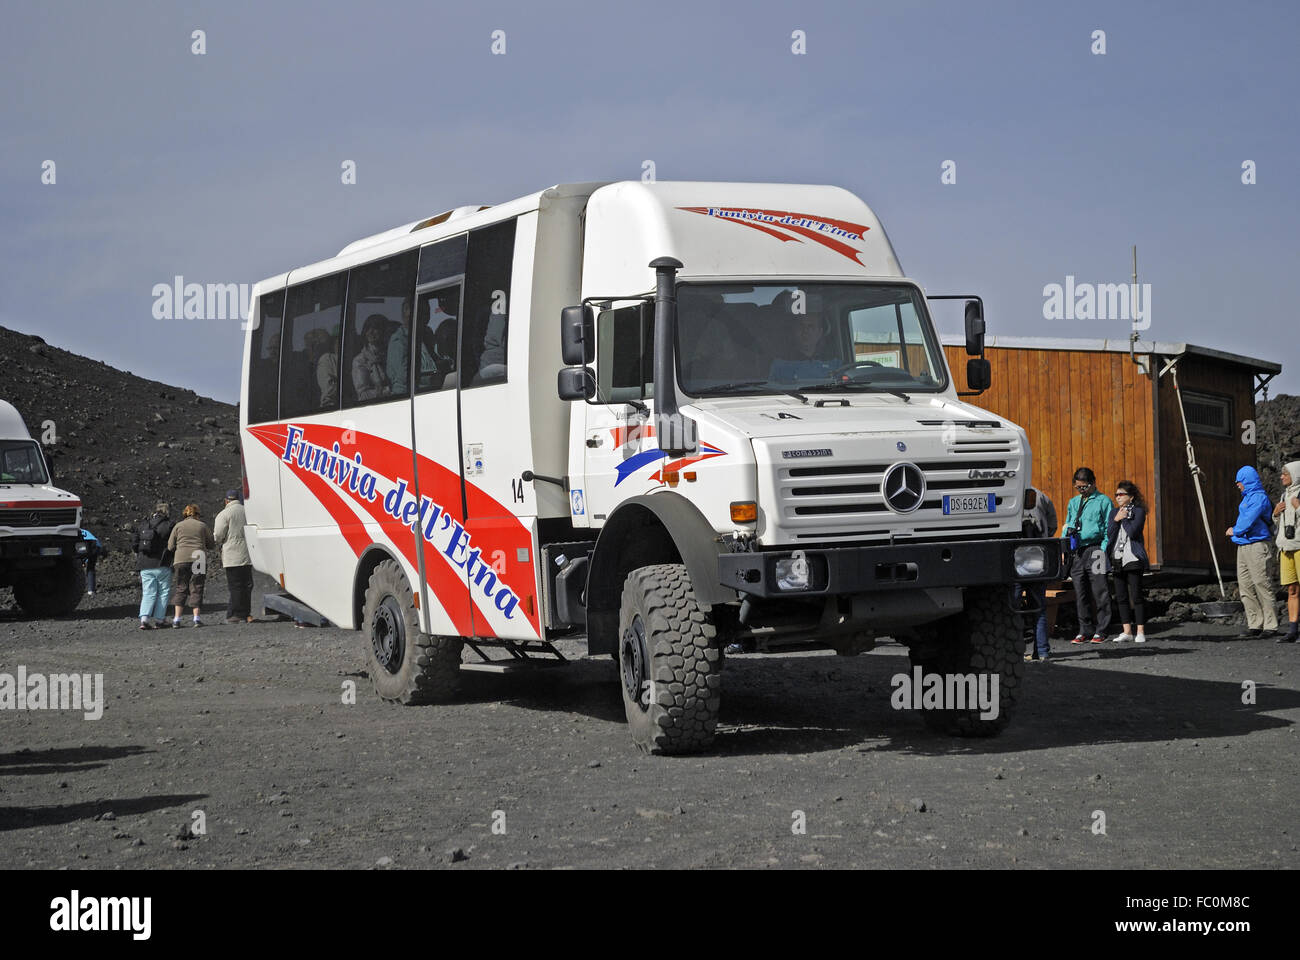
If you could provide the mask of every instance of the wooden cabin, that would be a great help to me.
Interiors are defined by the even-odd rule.
[[[1188,462],[1187,435],[1192,443],[1219,568],[1226,577],[1235,577],[1235,549],[1224,533],[1236,518],[1240,498],[1234,475],[1242,465],[1258,466],[1253,438],[1255,393],[1282,370],[1279,364],[1185,343],[1139,342],[1131,350],[1129,340],[1052,339],[987,336],[985,353],[993,371],[990,390],[966,399],[1025,428],[1033,453],[1032,484],[1050,495],[1062,523],[1076,467],[1087,466],[1095,470],[1099,491],[1110,497],[1117,482],[1128,479],[1140,487],[1149,505],[1144,538],[1155,577],[1169,582],[1214,579],[1214,567]],[[966,354],[962,337],[943,337],[943,346],[958,385],[965,385]],[[1179,393],[1189,432],[1184,434]]]

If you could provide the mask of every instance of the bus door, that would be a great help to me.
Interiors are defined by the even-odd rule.
[[[474,636],[466,566],[469,556],[460,429],[459,390],[463,373],[459,360],[460,324],[463,308],[467,238],[464,234],[421,247],[420,251],[409,358],[413,390],[411,430],[416,466],[413,495],[419,505],[417,538],[423,579],[421,595],[426,631],[435,635]]]
[[[532,459],[548,444],[531,435],[536,423],[530,419],[529,331],[532,261],[536,230],[535,213],[475,230],[469,234],[459,374],[462,455],[469,536],[466,567],[476,637],[524,640],[540,638],[535,529],[539,502],[548,503],[553,514],[566,506],[564,487],[545,481],[524,481],[525,470],[550,476],[564,471],[565,445],[557,435],[552,464]],[[521,278],[512,287],[512,275]]]

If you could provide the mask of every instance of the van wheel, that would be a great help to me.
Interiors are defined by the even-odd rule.
[[[75,610],[85,590],[85,573],[82,564],[75,559],[65,558],[52,567],[35,571],[13,584],[14,600],[26,615],[36,617],[64,616]]]
[[[619,617],[619,661],[624,705],[633,741],[644,752],[656,754],[680,754],[704,749],[713,742],[720,704],[722,660],[716,630],[705,607],[696,600],[686,568],[679,564],[657,564],[634,569],[625,580]]]
[[[376,692],[385,700],[410,705],[432,703],[450,698],[457,690],[463,642],[461,638],[431,636],[420,633],[412,590],[397,562],[389,560],[380,563],[371,574],[365,596],[361,631],[365,639],[367,668]]]
[[[966,737],[986,737],[996,735],[1010,722],[1024,672],[1023,643],[1018,616],[1010,607],[1010,589],[1007,585],[966,590],[965,608],[962,612],[918,629],[909,651],[912,664],[921,667],[924,675],[975,674],[978,691],[982,676],[986,688],[991,692],[991,678],[997,676],[996,716],[983,720],[979,706],[964,709],[922,710],[922,718],[928,727],[937,732]]]

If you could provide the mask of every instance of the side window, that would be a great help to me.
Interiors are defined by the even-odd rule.
[[[461,283],[455,283],[422,291],[417,295],[416,324],[419,353],[416,360],[416,392],[420,394],[457,387],[461,380],[457,366],[458,320],[461,310]]]
[[[645,399],[653,396],[653,326],[654,304],[648,302],[600,312],[597,319],[598,371],[598,397],[607,402],[625,402],[632,399]]]
[[[386,259],[354,268],[350,273],[341,372],[343,405],[347,407],[409,396],[410,356],[409,346],[418,251],[412,250]]]
[[[343,303],[347,285],[347,273],[340,273],[290,287],[287,297],[280,369],[280,418],[287,419],[323,411],[337,410],[339,406],[338,359]]]
[[[899,368],[903,367],[899,338],[899,328],[893,303],[867,308],[854,310],[849,314],[854,350],[854,360],[858,362],[874,362],[883,366]]]
[[[263,423],[278,419],[278,396],[280,351],[282,320],[285,297],[284,290],[261,296],[258,306],[259,317],[257,325],[252,331],[248,385],[248,423]]]
[[[459,350],[459,326],[462,309],[462,290],[467,258],[468,238],[465,233],[423,246],[419,252],[414,325],[415,331],[414,341],[419,348],[411,363],[415,373],[415,393],[420,394],[461,386],[461,371],[458,364]]]
[[[507,369],[508,320],[510,307],[510,288],[516,228],[516,220],[511,220],[470,232],[468,243],[461,359],[461,383],[464,388],[506,382]]]

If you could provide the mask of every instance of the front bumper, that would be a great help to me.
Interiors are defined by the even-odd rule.
[[[38,566],[52,563],[63,557],[80,557],[76,546],[82,542],[81,537],[16,535],[14,536],[0,536],[0,560],[16,566]]]
[[[876,546],[814,548],[719,555],[719,583],[752,596],[764,598],[789,598],[945,587],[968,587],[1060,579],[1063,540],[1048,538],[957,541]],[[808,567],[808,587],[801,589],[782,589],[776,565],[801,554]],[[1019,574],[1015,565],[1015,550],[1026,547],[1041,547],[1045,556],[1042,571],[1033,575]]]

